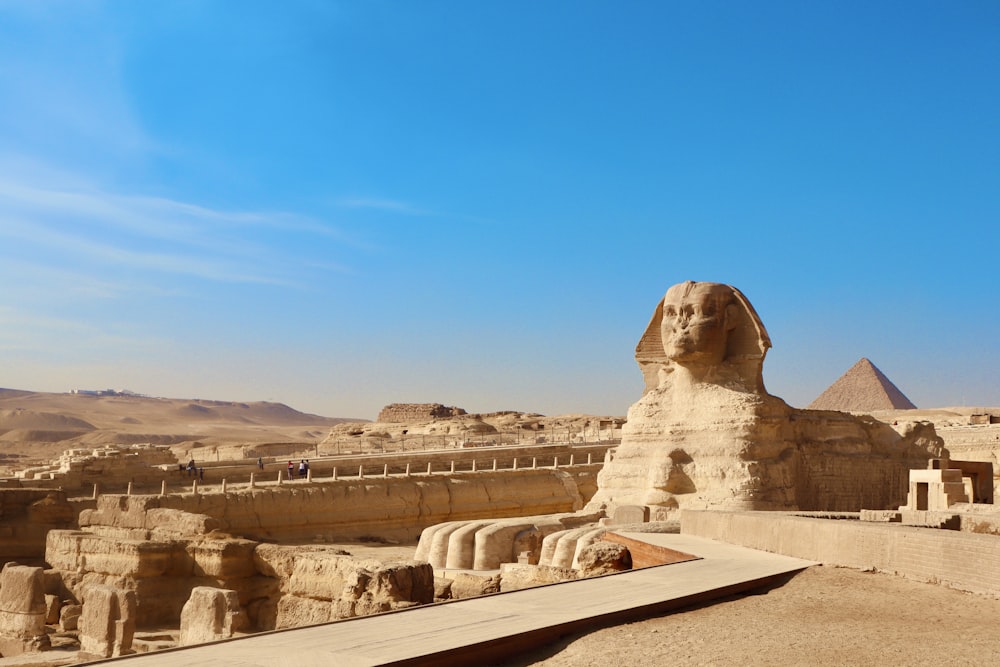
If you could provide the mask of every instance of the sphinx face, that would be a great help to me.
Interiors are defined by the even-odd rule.
[[[661,337],[667,358],[682,365],[701,364],[720,364],[725,358],[729,333],[733,325],[728,321],[727,310],[733,299],[732,289],[725,285],[714,283],[684,283],[671,287],[666,294],[662,305]]]

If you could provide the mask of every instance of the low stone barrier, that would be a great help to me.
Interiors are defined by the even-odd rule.
[[[1000,597],[1000,537],[955,531],[913,527],[892,523],[874,523],[848,519],[849,514],[839,514],[834,518],[817,518],[782,512],[744,512],[683,510],[681,514],[681,532],[756,549],[819,562],[824,564],[881,571],[921,581],[939,583],[949,587],[974,593]]]

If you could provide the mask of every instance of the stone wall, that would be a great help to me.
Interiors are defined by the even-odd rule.
[[[682,510],[680,532],[830,565],[876,570],[980,594],[1000,597],[1000,536],[843,519],[823,519],[798,516],[793,513],[704,511]]]
[[[22,564],[40,564],[43,558],[46,534],[51,529],[76,527],[77,509],[67,500],[65,492],[56,490],[34,489],[0,489],[0,566],[10,561],[16,561]]]
[[[96,509],[80,512],[80,527],[101,531],[141,539],[155,531],[167,531],[171,520],[163,513],[165,509],[208,518],[212,522],[205,530],[217,529],[251,539],[276,541],[324,539],[328,541],[356,539],[371,536],[399,540],[415,540],[426,526],[445,521],[520,516],[577,510],[595,491],[597,464],[565,470],[545,469],[384,478],[344,479],[320,483],[297,482],[275,486],[198,493],[175,493],[167,495],[100,496]],[[192,526],[179,530],[190,534]]]
[[[396,609],[433,600],[433,574],[430,565],[411,562],[383,563],[334,552],[325,547],[264,544],[217,534],[178,537],[153,531],[150,539],[134,539],[114,534],[56,530],[49,533],[47,560],[51,563],[50,592],[62,599],[83,600],[85,613],[87,590],[103,586],[133,593],[136,601],[136,623],[141,627],[176,626],[193,590],[202,587],[235,591],[241,610],[245,610],[252,629],[263,630],[320,622]]]
[[[376,422],[399,423],[418,421],[425,421],[431,419],[452,417],[467,414],[465,410],[457,407],[450,407],[437,403],[415,404],[403,404],[398,403],[385,406],[380,412],[377,418]]]

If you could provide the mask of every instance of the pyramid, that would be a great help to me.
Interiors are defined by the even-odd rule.
[[[906,409],[916,409],[915,405],[867,358],[862,358],[809,405],[807,409],[832,410],[851,412],[867,412],[879,410]]]

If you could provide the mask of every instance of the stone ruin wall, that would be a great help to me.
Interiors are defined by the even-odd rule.
[[[49,465],[31,467],[18,472],[16,478],[22,486],[56,487],[68,490],[90,489],[95,484],[122,483],[133,482],[138,485],[158,484],[164,476],[163,468],[170,469],[179,463],[169,447],[154,445],[133,445],[129,446],[110,446],[93,449],[66,449],[58,460]]]
[[[65,491],[37,489],[0,489],[0,565],[14,560],[22,564],[40,564],[43,560],[46,535],[49,530],[77,527],[78,506],[68,501]]]
[[[592,485],[596,472],[572,474],[563,470],[541,469],[512,473],[483,473],[425,478],[359,480],[222,493],[127,496],[105,495],[98,498],[96,509],[80,512],[81,530],[53,530],[48,532],[45,559],[52,567],[50,583],[61,597],[77,600],[88,585],[106,585],[135,592],[139,626],[178,624],[181,610],[196,586],[235,590],[255,629],[266,630],[398,608],[433,597],[433,575],[428,564],[384,565],[330,553],[319,546],[264,544],[260,541],[321,542],[362,538],[407,540],[415,538],[425,526],[450,520],[565,512],[581,508],[585,499],[576,480]]]
[[[438,403],[416,404],[408,404],[396,403],[385,406],[378,415],[376,422],[399,423],[425,421],[437,418],[446,418],[468,414],[465,410],[454,406],[450,407]]]
[[[444,521],[571,511],[575,505],[583,505],[596,490],[597,465],[565,470],[543,469],[518,471],[463,473],[427,477],[346,479],[324,483],[291,483],[278,486],[237,489],[225,493],[177,493],[165,495],[101,495],[96,509],[80,512],[80,527],[101,527],[105,534],[132,539],[145,539],[157,512],[177,512],[209,518],[212,528],[234,535],[264,541],[313,540],[322,535],[328,541],[375,537],[402,541],[416,539],[425,526]],[[184,533],[203,530],[195,524],[177,529]]]
[[[793,453],[795,489],[793,508],[811,511],[858,511],[862,509],[895,509],[905,503],[909,486],[909,470],[926,468],[929,451],[940,451],[942,443],[931,424],[916,422],[906,425],[901,434],[884,423],[869,417],[854,417],[838,412],[804,410],[796,413],[793,421],[798,445]]]

